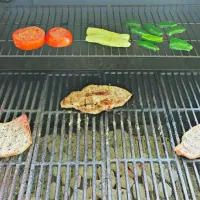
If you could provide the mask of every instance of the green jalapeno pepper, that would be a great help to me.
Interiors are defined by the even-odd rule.
[[[144,40],[151,41],[149,42],[162,43],[163,41],[163,37],[153,35],[149,34],[142,34],[142,37],[140,37]]]
[[[174,34],[177,34],[182,33],[186,31],[186,28],[181,26],[177,26],[172,28],[168,30],[167,31],[167,35],[170,36]]]
[[[150,42],[141,40],[138,40],[138,45],[140,46],[154,51],[154,52],[159,50],[159,47]]]
[[[173,21],[170,21],[166,22],[161,22],[157,24],[160,28],[169,28],[177,26],[177,23]]]
[[[161,36],[163,35],[163,32],[155,26],[152,24],[144,24],[144,27],[146,31],[154,35]]]
[[[171,38],[170,41],[169,48],[174,50],[178,50],[189,51],[193,49],[193,46],[187,42],[181,39],[177,38]]]
[[[148,34],[148,32],[140,28],[136,27],[132,28],[131,28],[130,32],[133,34],[141,35],[144,34]]]
[[[131,26],[140,27],[141,25],[138,21],[132,20],[128,20],[124,22],[124,23],[126,27]]]

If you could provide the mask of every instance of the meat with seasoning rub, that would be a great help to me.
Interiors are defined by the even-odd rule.
[[[111,110],[113,108],[122,106],[131,98],[132,94],[126,90],[119,87],[114,86],[100,85],[89,85],[84,88],[80,91],[76,91],[72,92],[69,96],[65,97],[61,102],[61,107],[64,108],[74,108],[77,110],[79,110],[84,113],[97,114],[102,112],[103,111]]]
[[[193,127],[183,135],[182,140],[182,142],[176,146],[174,150],[176,153],[176,154],[184,156],[190,159],[195,159],[199,157],[200,157],[200,125],[197,125]]]

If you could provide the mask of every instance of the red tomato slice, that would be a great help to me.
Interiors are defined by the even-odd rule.
[[[27,27],[16,30],[12,35],[13,43],[14,41],[15,46],[22,50],[32,50],[37,49],[43,46],[45,42],[45,31],[40,28],[35,26],[30,26],[32,27]]]
[[[60,47],[65,47],[71,45],[73,41],[73,37],[71,32],[68,30],[61,27],[56,27],[51,29],[50,29],[47,34],[45,38],[45,42],[50,46],[59,48]]]

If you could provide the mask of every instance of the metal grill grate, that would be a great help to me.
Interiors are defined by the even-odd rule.
[[[200,189],[200,158],[192,161],[174,155],[173,149],[180,140],[183,133],[193,126],[199,123],[200,113],[198,100],[200,93],[200,73],[155,73],[130,71],[118,72],[107,71],[85,72],[80,72],[69,73],[0,73],[0,96],[1,108],[0,121],[5,122],[25,112],[29,117],[33,138],[33,145],[24,153],[19,156],[0,160],[0,199],[29,199],[33,198],[40,199],[98,199],[140,199],[168,199],[199,199]],[[60,100],[70,92],[74,90],[78,90],[91,83],[118,85],[132,92],[134,96],[124,107],[94,116],[80,113],[73,110],[62,110],[59,105]],[[127,178],[131,176],[135,178]]]
[[[1,13],[0,28],[0,56],[3,57],[9,56],[18,57],[36,57],[34,56],[47,57],[49,56],[54,57],[107,57],[157,57],[200,57],[200,38],[199,34],[200,26],[200,5],[148,5],[146,6],[55,6],[48,6],[44,7],[38,6],[27,6],[23,7],[19,6],[15,7],[6,7],[0,8]],[[101,27],[113,31],[128,33],[131,31],[123,25],[123,22],[128,19],[133,19],[133,18],[143,23],[151,23],[156,24],[161,21],[176,21],[187,28],[187,32],[177,36],[189,42],[195,47],[191,52],[173,51],[169,49],[169,38],[165,36],[163,44],[159,44],[161,50],[156,53],[140,48],[137,44],[138,37],[133,35],[131,37],[132,46],[129,48],[114,48],[106,47],[94,44],[85,43],[85,34],[87,26]],[[22,51],[14,47],[11,36],[13,31],[19,28],[34,25],[41,27],[46,31],[55,26],[59,26],[70,29],[74,36],[74,42],[72,46],[60,49],[53,48],[45,45],[43,48],[33,51]]]
[[[8,3],[12,1],[13,0],[0,0],[0,4],[1,2],[4,3]]]

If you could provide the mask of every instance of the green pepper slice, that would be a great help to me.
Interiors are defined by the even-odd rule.
[[[154,35],[161,36],[163,35],[163,32],[155,26],[152,24],[144,24],[144,27],[146,31]]]
[[[136,27],[132,28],[131,28],[130,32],[133,34],[140,35],[144,34],[148,34],[148,32],[140,28]]]
[[[177,26],[177,23],[173,21],[170,21],[166,22],[161,22],[157,24],[160,28],[171,28]]]
[[[159,50],[159,47],[150,42],[141,40],[138,40],[138,45],[140,46],[154,51],[154,52]]]
[[[186,28],[182,26],[177,26],[172,28],[168,30],[166,31],[168,32],[166,32],[168,36],[170,36],[174,34],[177,34],[182,33],[186,31]]]
[[[162,43],[163,41],[163,37],[153,35],[149,34],[142,34],[142,37],[140,37],[144,40],[151,41],[149,42]]]
[[[126,27],[131,26],[140,27],[141,25],[138,21],[134,20],[128,20],[124,22],[124,24]]]
[[[187,42],[181,39],[177,38],[171,38],[170,41],[169,48],[174,50],[178,50],[189,51],[193,49],[193,46]]]

